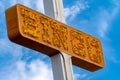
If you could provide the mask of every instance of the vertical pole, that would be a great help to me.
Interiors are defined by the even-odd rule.
[[[48,15],[48,16],[60,21],[64,23],[65,23],[65,19],[63,7],[63,3],[62,0],[43,0],[44,6],[44,10],[46,15]]]
[[[73,75],[72,64],[71,60],[71,56],[63,52],[61,52],[51,57],[52,61],[53,74],[54,80],[74,80]],[[48,16],[60,21],[64,23],[65,23],[65,19],[64,15],[63,4],[62,0],[43,0],[44,4],[44,6],[45,14],[48,15]]]

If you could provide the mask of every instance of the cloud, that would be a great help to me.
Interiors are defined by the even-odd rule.
[[[11,0],[10,3],[11,5],[15,5],[16,3],[20,3],[24,5],[34,9],[43,13],[44,13],[43,2],[43,0]]]
[[[0,1],[0,9],[2,12],[5,8],[4,3],[3,5],[2,1]]]
[[[0,52],[3,52],[1,53],[0,54],[1,56],[7,54],[5,58],[6,59],[8,60],[4,61],[2,59],[3,63],[4,64],[0,63],[1,68],[0,74],[0,78],[1,78],[0,80],[7,80],[7,79],[12,80],[53,80],[52,70],[50,65],[48,62],[47,64],[43,61],[38,59],[38,58],[36,59],[31,59],[33,60],[28,63],[25,59],[25,61],[22,61],[21,59],[25,54],[30,52],[29,50],[25,51],[23,51],[23,47],[18,45],[16,45],[12,43],[6,39],[0,39]],[[84,74],[80,74],[74,73],[74,76],[75,80],[77,80],[85,78],[88,75]],[[28,59],[27,58],[31,57],[31,55],[28,55],[24,58]],[[7,56],[10,55],[12,56],[10,60],[10,58],[7,59]],[[32,57],[34,56],[33,54]],[[41,59],[43,57],[40,58]]]
[[[77,2],[73,5],[69,7],[64,8],[65,17],[71,19],[69,20],[73,20],[79,13],[87,8],[88,8],[88,4],[87,1],[83,1],[82,0],[78,1],[75,1]]]
[[[18,45],[16,45],[12,43],[7,39],[6,38],[2,38],[1,40],[0,38],[0,52],[3,52],[1,53],[0,54],[0,55],[4,54],[2,55],[7,54],[12,54],[14,58],[19,58],[21,55],[22,51],[22,47]]]
[[[84,11],[84,10],[89,9],[90,13],[86,14],[86,16],[84,15],[82,16],[85,16],[85,19],[80,18],[83,19],[79,21],[78,26],[83,26],[78,28],[82,29],[81,30],[85,31],[94,35],[96,35],[96,34],[102,38],[104,38],[108,39],[107,36],[107,34],[109,30],[113,20],[114,20],[118,13],[119,13],[120,9],[120,1],[118,0],[113,0],[109,1],[112,4],[108,4],[112,6],[107,7],[104,5],[97,5],[96,8],[92,8],[94,7],[89,4],[90,3],[95,2],[94,0],[90,2],[79,0],[80,1],[75,1],[77,2],[73,5],[69,7],[66,7],[64,8],[65,14],[66,19],[69,20],[77,19],[76,16]],[[74,24],[74,26],[76,25],[78,24]],[[93,31],[94,29],[94,33]]]
[[[94,79],[94,76],[90,76],[85,79],[86,80],[90,80]]]
[[[13,63],[12,68],[11,66],[8,73],[6,70],[6,74],[2,75],[4,74],[0,74],[5,77],[0,79],[3,80],[8,80],[6,79],[13,80],[53,80],[52,71],[48,64],[47,64],[40,60],[33,60],[33,62],[32,60],[30,64],[29,62],[29,64],[23,61],[17,61],[14,65]]]
[[[99,35],[103,38],[105,37],[105,34],[107,31],[108,30],[111,19],[109,12],[106,10],[104,10],[102,9],[99,14],[99,18],[97,26],[98,26],[98,31]]]
[[[110,35],[109,31],[111,28],[111,26],[114,20],[118,15],[118,14],[120,11],[120,1],[118,0],[111,0],[112,5],[110,6],[113,6],[108,9],[110,10],[101,8],[98,13],[99,13],[97,17],[98,18],[98,22],[95,24],[97,24],[96,27],[97,25],[97,30],[100,37],[104,39],[108,39],[106,40],[111,42],[112,40],[113,39],[110,40],[107,36],[108,32]],[[106,63],[107,61],[111,63],[111,62],[116,64],[120,64],[120,60],[116,57],[118,56],[113,53],[116,53],[116,49],[114,48],[113,47],[113,46],[106,44],[108,43],[103,43],[103,49],[106,62],[105,60]],[[108,64],[107,62],[106,64]]]
[[[34,3],[36,7],[37,10],[43,12],[44,14],[44,9],[43,0],[36,0],[36,2],[34,1]],[[32,0],[32,1],[33,1],[33,0]]]
[[[74,74],[74,76],[75,80],[77,80],[85,78],[87,75],[88,74],[76,74],[78,73]]]
[[[118,1],[114,0],[112,0],[112,2],[114,6],[114,8],[111,8],[111,11],[109,11],[105,9],[101,8],[98,15],[98,26],[97,24],[98,28],[98,32],[101,37],[104,38],[106,37],[106,33],[107,33],[110,27],[110,25],[111,25],[113,20],[117,15],[120,9],[118,5]]]

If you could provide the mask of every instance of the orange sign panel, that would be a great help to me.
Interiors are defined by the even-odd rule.
[[[55,20],[44,15],[31,9],[26,7],[19,4],[16,5],[6,10],[6,18],[8,30],[8,35],[9,37],[12,41],[22,45],[33,49],[48,55],[48,56],[52,56],[60,52],[61,51],[66,53],[72,55],[72,61],[74,65],[93,71],[97,70],[103,67],[104,66],[104,62],[101,44],[99,40],[97,38],[93,37],[92,36],[81,31],[79,31],[67,25]]]

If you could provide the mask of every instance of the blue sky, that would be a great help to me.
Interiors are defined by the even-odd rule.
[[[79,30],[83,31],[92,35],[100,39],[102,43],[103,50],[105,62],[105,66],[104,68],[94,72],[90,72],[81,68],[79,68],[75,66],[73,66],[75,80],[119,80],[120,64],[120,57],[119,59],[120,54],[119,50],[120,50],[119,44],[120,38],[119,39],[120,29],[120,14],[120,1],[118,0],[63,0],[64,4],[64,11],[67,23],[69,25]],[[41,0],[8,0],[10,1],[4,0],[0,0],[0,80],[53,80],[52,70],[51,65],[51,61],[49,57],[36,51],[30,49],[11,42],[8,38],[7,35],[7,30],[5,16],[5,10],[9,7],[17,3],[20,3],[25,5],[40,12],[44,13],[43,5],[43,1]]]

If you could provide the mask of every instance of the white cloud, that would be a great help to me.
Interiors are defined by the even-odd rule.
[[[75,80],[83,79],[84,78],[88,75],[86,74],[76,74],[78,73],[74,74]]]
[[[0,73],[0,75],[1,79],[0,80],[7,80],[7,79],[12,80],[53,80],[52,70],[50,66],[44,62],[40,60],[36,59],[38,60],[34,60],[29,63],[28,63],[24,61],[17,61],[14,63],[10,65],[5,69],[4,70],[5,72]],[[88,74],[76,74],[75,72],[74,77],[74,79],[77,80],[85,78],[87,75]]]
[[[16,5],[14,4],[20,3],[31,8],[34,8],[36,10],[44,13],[43,4],[43,0],[11,0],[10,3],[12,5]]]
[[[98,28],[98,32],[100,36],[104,38],[105,34],[107,31],[109,27],[109,24],[111,23],[109,23],[111,19],[110,16],[109,12],[107,12],[107,11],[102,9],[102,12],[101,10],[99,14],[98,25],[97,23]]]
[[[36,4],[36,8],[39,12],[40,11],[44,13],[44,11],[43,0],[36,0],[36,3],[34,0],[34,3]]]
[[[4,3],[3,5],[2,1],[0,1],[0,9],[2,12],[5,8]]]
[[[8,40],[8,39],[3,38],[1,39],[0,40],[0,52],[3,52],[1,53],[0,54],[4,54],[2,55],[6,54],[10,54],[16,59],[17,59],[21,58],[22,54],[21,56],[22,51],[22,47],[18,45],[16,45],[12,43],[9,41]]]
[[[92,80],[93,77],[94,79],[94,76],[89,76],[91,77],[88,77],[84,80]]]
[[[109,26],[111,25],[112,21],[116,16],[118,13],[120,9],[118,5],[118,1],[114,0],[112,0],[113,5],[115,5],[115,7],[113,8],[111,8],[111,12],[108,11],[104,9],[101,9],[98,15],[98,25],[97,23],[99,35],[103,38],[107,37],[106,36],[107,31],[109,30]]]
[[[47,64],[42,61],[38,60],[35,60],[30,63],[29,64],[25,62],[21,61],[16,62],[13,66],[12,64],[11,70],[4,75],[4,76],[8,76],[7,77],[3,77],[5,78],[0,80],[8,80],[6,79],[13,80],[53,80],[52,71],[50,67],[47,65],[49,64]]]
[[[65,17],[71,19],[69,20],[73,20],[79,13],[87,8],[88,8],[88,3],[84,1],[85,2],[77,1],[76,2],[76,3],[70,7],[68,7],[64,8],[65,16]]]
[[[8,80],[6,79],[13,80],[53,80],[53,75],[51,67],[49,63],[47,65],[44,61],[38,60],[33,59],[35,60],[33,60],[29,63],[25,62],[27,61],[22,61],[20,60],[23,55],[28,52],[28,51],[24,53],[23,54],[22,46],[16,45],[12,43],[6,39],[0,39],[0,52],[3,52],[1,53],[0,54],[1,55],[8,54],[12,55],[12,59],[8,60],[10,61],[5,62],[6,65],[6,63],[11,65],[7,66],[5,66],[3,70],[4,71],[0,71],[0,80]],[[74,73],[74,76],[75,80],[77,80],[85,78],[88,75],[84,74],[80,74]],[[29,56],[26,57],[26,58],[27,59]],[[2,64],[1,66],[3,66]]]

